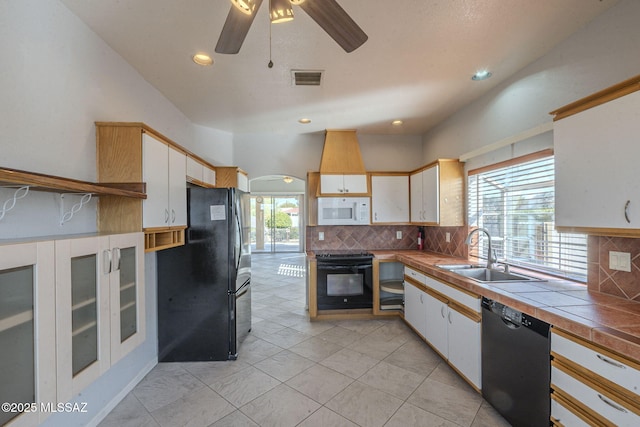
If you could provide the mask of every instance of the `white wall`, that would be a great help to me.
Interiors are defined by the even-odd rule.
[[[423,137],[423,161],[428,162],[440,157],[455,157],[551,121],[550,111],[636,75],[640,74],[640,32],[637,27],[640,14],[640,0],[622,0],[599,17],[571,36],[548,53],[487,94],[455,114]],[[511,150],[506,148],[497,153],[467,163],[473,167],[511,157]],[[537,138],[534,147],[552,146],[552,131]],[[517,147],[515,155],[522,154],[522,150]]]
[[[324,131],[319,133],[298,135],[262,134],[238,134],[234,136],[233,144],[234,150],[233,156],[236,164],[248,173],[250,178],[254,178],[270,175],[287,175],[306,180],[307,171],[318,171],[324,142]],[[390,135],[379,135],[357,134],[365,168],[372,171],[407,171],[421,167],[422,149],[421,137],[416,136]]]
[[[143,122],[199,155],[218,164],[232,164],[231,134],[195,126],[175,107],[63,5],[55,0],[0,0],[0,142],[0,166],[90,181],[96,181],[94,121],[138,121]],[[76,402],[87,402],[88,414],[55,414],[48,418],[44,425],[59,426],[88,425],[132,381],[156,363],[157,349],[155,254],[145,254],[147,334],[145,343],[122,360],[76,398]],[[67,224],[59,226],[60,198],[58,194],[32,192],[0,221],[0,243],[3,239],[92,232],[96,230],[95,216],[96,202],[92,201]],[[0,206],[13,195],[13,190],[0,189]],[[65,196],[65,206],[77,202],[78,196]]]
[[[0,121],[0,166],[89,181],[96,180],[94,121],[136,121],[143,122],[204,158],[218,164],[232,164],[231,134],[193,125],[182,113],[63,5],[57,1],[27,0],[2,0],[0,4]],[[59,195],[34,193],[21,201],[0,223],[0,238],[7,238],[90,232],[95,231],[95,201],[62,228],[58,225]],[[0,207],[14,192],[0,188]]]

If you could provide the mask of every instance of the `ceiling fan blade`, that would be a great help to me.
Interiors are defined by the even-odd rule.
[[[232,5],[215,48],[215,52],[223,54],[237,54],[239,51],[250,28],[261,4],[263,0],[255,0],[256,6],[254,12],[250,15],[245,14]]]
[[[347,52],[351,52],[363,44],[369,38],[364,32],[353,20],[335,0],[306,0],[299,5],[302,9],[342,47]]]

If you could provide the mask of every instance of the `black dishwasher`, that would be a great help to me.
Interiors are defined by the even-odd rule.
[[[492,300],[482,297],[482,393],[484,398],[508,421],[515,427],[537,427],[550,425],[550,325],[538,319],[532,317]]]

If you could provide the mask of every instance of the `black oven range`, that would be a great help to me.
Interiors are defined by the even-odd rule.
[[[319,310],[352,309],[361,309],[372,308],[373,255],[369,253],[360,251],[324,251],[315,253],[317,264],[317,306]]]

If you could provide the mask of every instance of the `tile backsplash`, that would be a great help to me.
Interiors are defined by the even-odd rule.
[[[640,239],[616,237],[594,236],[589,236],[588,245],[588,289],[593,290],[631,300],[640,301]],[[625,252],[630,253],[631,261],[631,272],[618,271],[609,269],[609,251]]]
[[[467,226],[459,227],[424,227],[425,235],[424,250],[458,257],[467,258],[468,254],[468,246],[464,242],[466,238],[468,230]]]
[[[307,250],[313,251],[324,250],[369,250],[398,249],[417,249],[417,226],[412,226],[403,225],[401,226],[306,226],[306,238]],[[397,231],[402,232],[402,238],[397,240]],[[319,232],[324,233],[324,240],[319,240]]]
[[[589,289],[631,300],[640,301],[640,239],[615,237],[589,236],[588,245],[588,280],[587,285]],[[418,226],[306,226],[307,250],[372,250],[395,249],[417,249],[417,240]],[[424,227],[424,250],[464,258],[469,256],[468,246],[463,244],[468,232],[468,226],[459,227]],[[609,251],[626,252],[631,253],[631,272],[609,270]],[[396,239],[396,231],[402,231],[402,239]],[[324,240],[319,240],[318,232],[324,232]],[[446,242],[448,232],[450,241]]]

